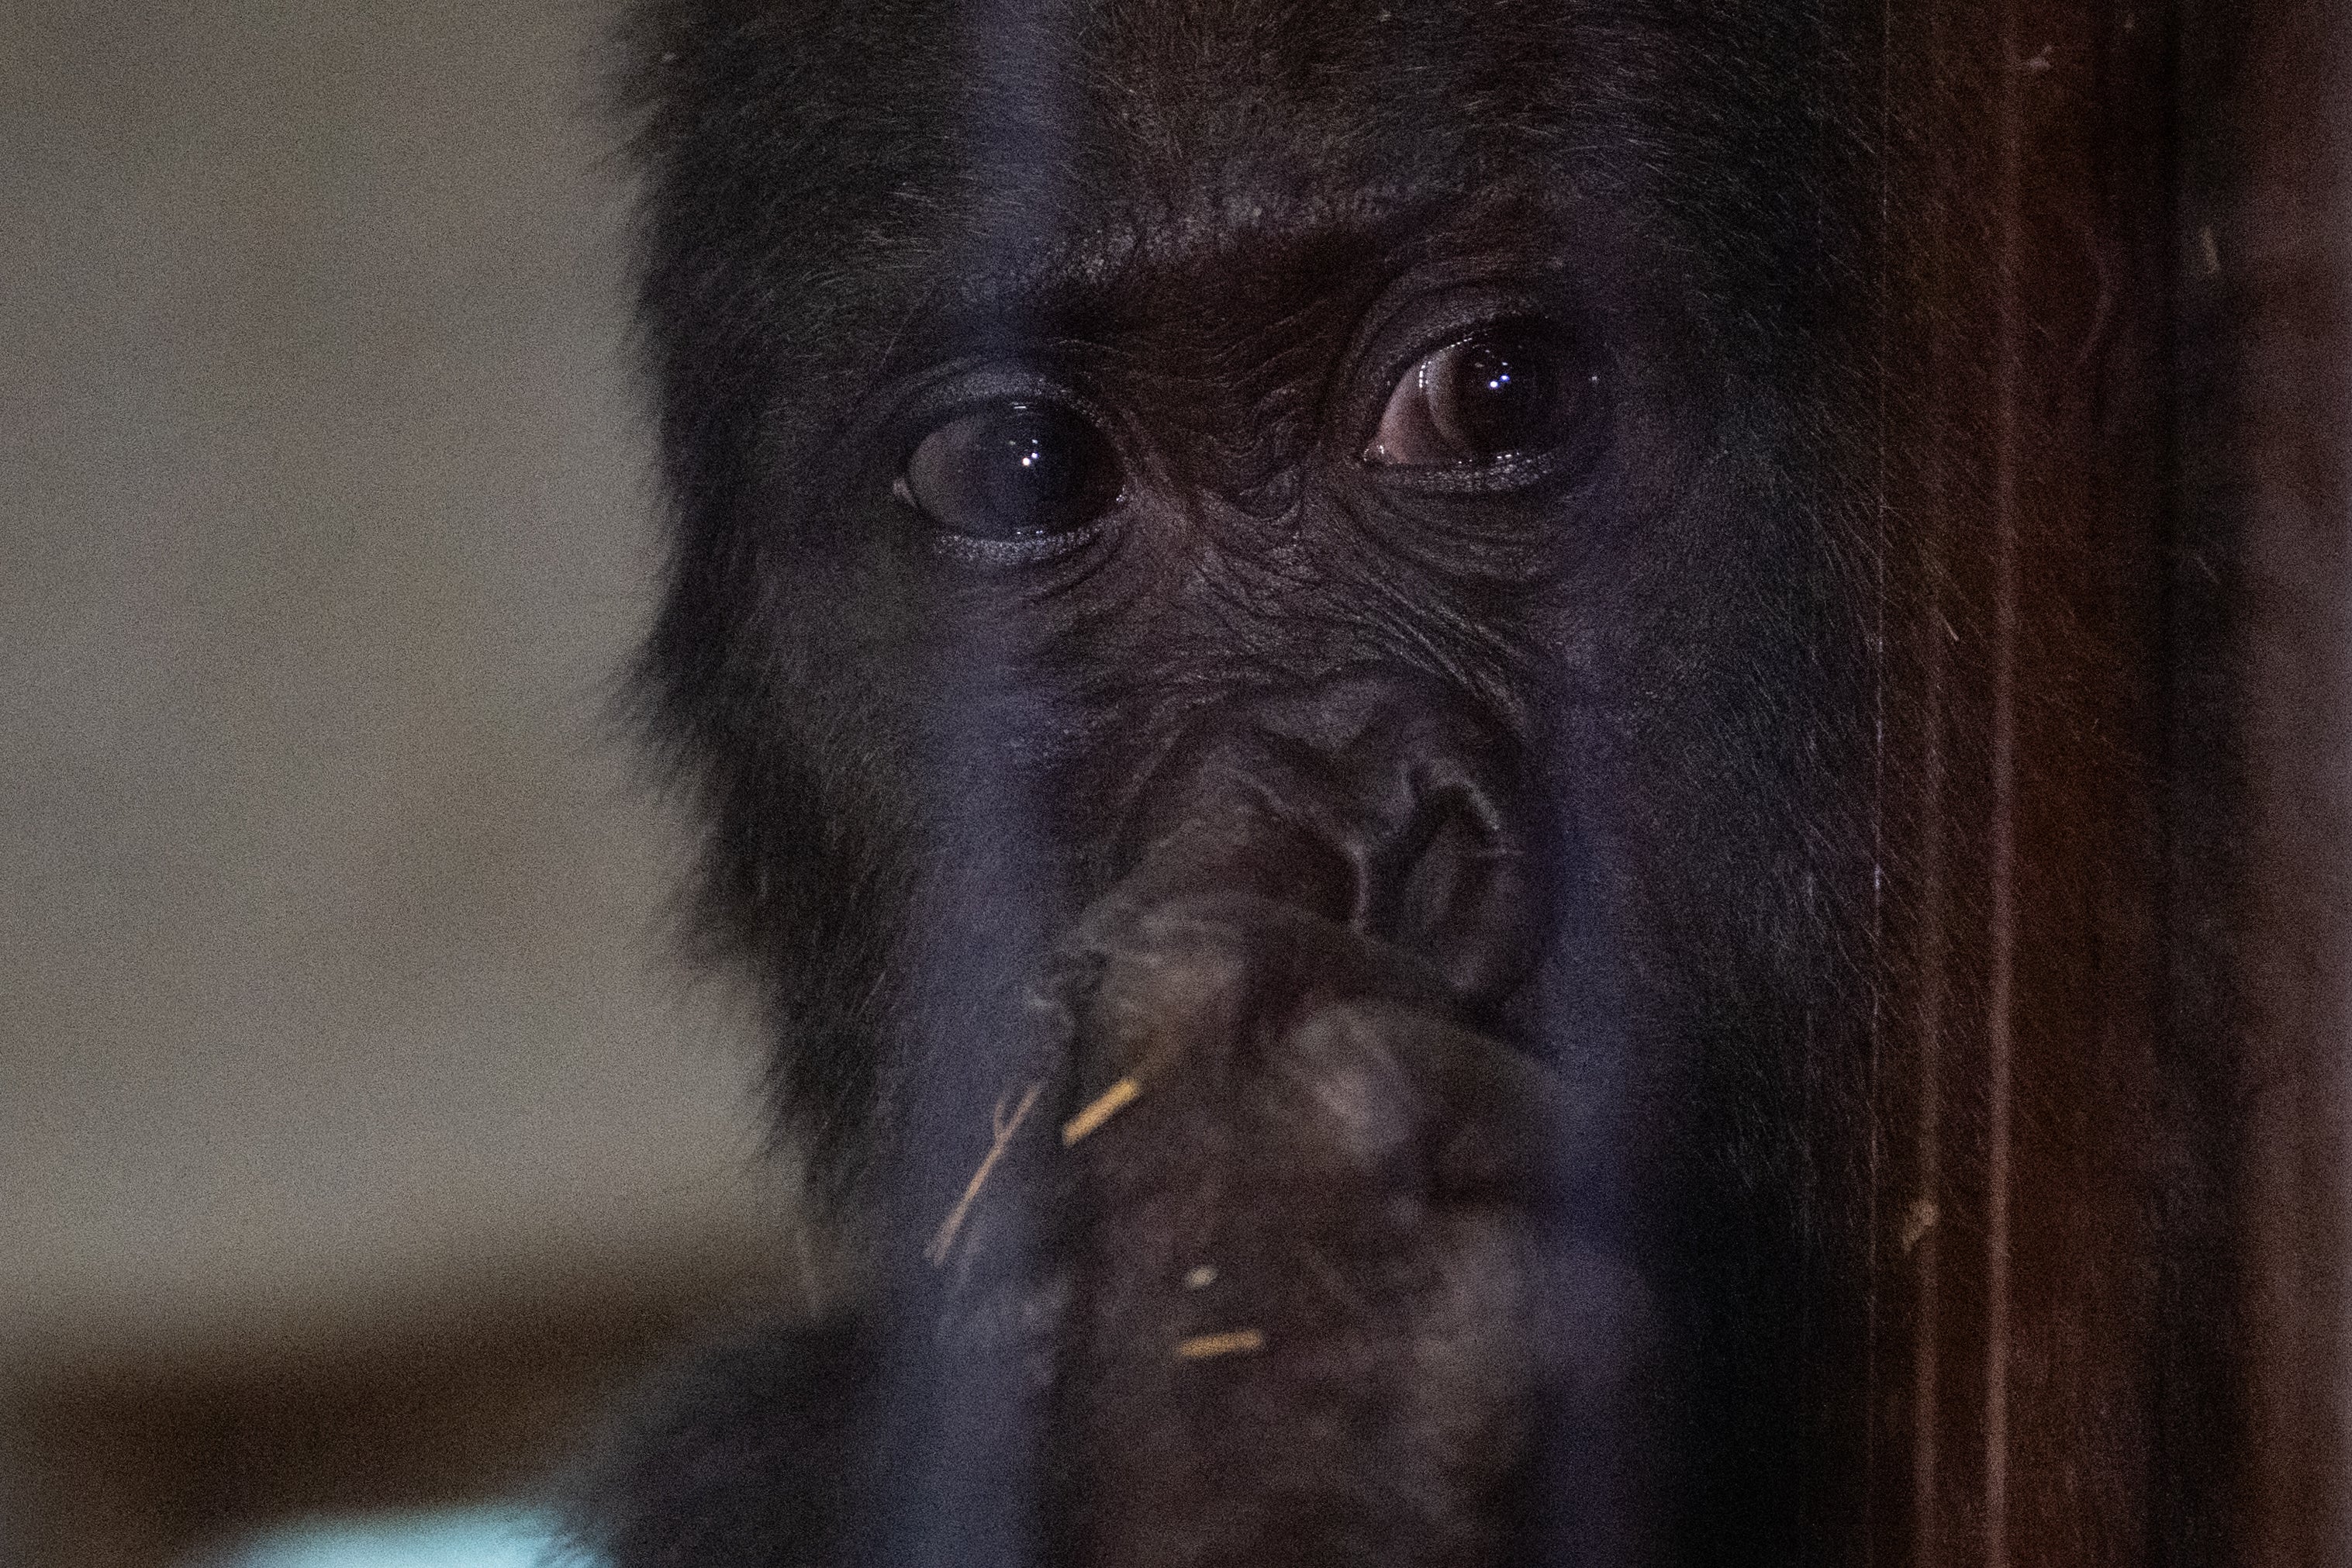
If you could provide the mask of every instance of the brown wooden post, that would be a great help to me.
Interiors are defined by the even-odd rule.
[[[2151,1504],[2161,1334],[2156,1274],[2164,1246],[2156,1195],[2168,1146],[2164,1094],[2168,555],[2171,520],[2172,28],[2160,10],[2071,2],[1904,0],[1884,13],[1886,467],[1884,489],[1883,858],[1874,1287],[1873,1560],[1923,1566],[2136,1563],[2158,1560]]]
[[[2352,1015],[2352,18],[2317,2],[2175,8],[2063,0],[1895,0],[1882,13],[1885,380],[1881,985],[1875,1011],[1870,1558],[1880,1564],[2337,1563],[2347,1560],[2345,1052]]]

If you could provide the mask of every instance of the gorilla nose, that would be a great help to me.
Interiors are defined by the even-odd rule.
[[[1526,976],[1542,932],[1540,816],[1532,809],[1523,754],[1517,742],[1463,692],[1431,678],[1391,670],[1359,670],[1212,707],[1188,724],[1137,795],[1124,834],[1122,902],[1240,894],[1301,907],[1423,958],[1464,1002],[1474,1006],[1500,999]]]

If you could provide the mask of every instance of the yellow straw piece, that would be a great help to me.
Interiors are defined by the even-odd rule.
[[[1142,1087],[1133,1077],[1122,1077],[1072,1118],[1061,1131],[1064,1146],[1073,1145],[1098,1129],[1119,1110],[1139,1097]]]
[[[992,1114],[993,1142],[956,1205],[943,1221],[924,1253],[934,1268],[945,1266],[956,1237],[997,1163],[1039,1098],[1044,1086],[1043,1080],[1029,1085],[1019,1104],[1007,1118],[1004,1099],[1001,1097]]]
[[[1262,1331],[1254,1327],[1192,1336],[1179,1342],[1175,1349],[1176,1357],[1182,1360],[1202,1360],[1235,1354],[1255,1352],[1265,1349],[1265,1339]]]

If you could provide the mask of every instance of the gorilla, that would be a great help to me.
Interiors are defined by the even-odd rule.
[[[1865,159],[1835,17],[1810,0],[1696,6],[1681,0],[646,0],[623,29],[625,97],[644,195],[639,304],[673,531],[664,598],[635,683],[646,731],[705,827],[695,917],[703,957],[752,978],[772,1018],[779,1146],[805,1163],[830,1263],[809,1310],[696,1357],[625,1424],[572,1506],[577,1541],[612,1564],[1422,1564],[1824,1562],[1843,1552],[1860,1469],[1860,1226],[1869,747]]]

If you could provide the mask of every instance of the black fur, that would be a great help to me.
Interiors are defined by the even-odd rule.
[[[655,0],[630,25],[626,74],[646,185],[642,306],[676,531],[664,609],[642,665],[649,725],[708,821],[702,927],[773,1003],[776,1104],[851,1258],[829,1320],[714,1355],[589,1489],[579,1532],[624,1568],[650,1563],[1816,1562],[1853,1373],[1853,1174],[1823,1131],[1859,1127],[1855,944],[1866,895],[1861,535],[1843,475],[1864,430],[1854,110],[1825,15],[1801,4],[881,0],[856,5]],[[1598,356],[1606,404],[1575,463],[1517,488],[1386,484],[1360,458],[1395,369],[1453,330],[1511,311],[1559,321]],[[891,488],[910,443],[955,407],[1009,385],[1072,396],[1120,443],[1129,491],[1103,531],[1053,558],[1011,563],[941,541]],[[1028,1083],[1045,1087],[948,1246],[927,1249]],[[1052,1131],[1122,1076],[1146,1086],[1134,1106],[1066,1150]],[[1261,1350],[1196,1362],[1170,1347],[1246,1321]]]

